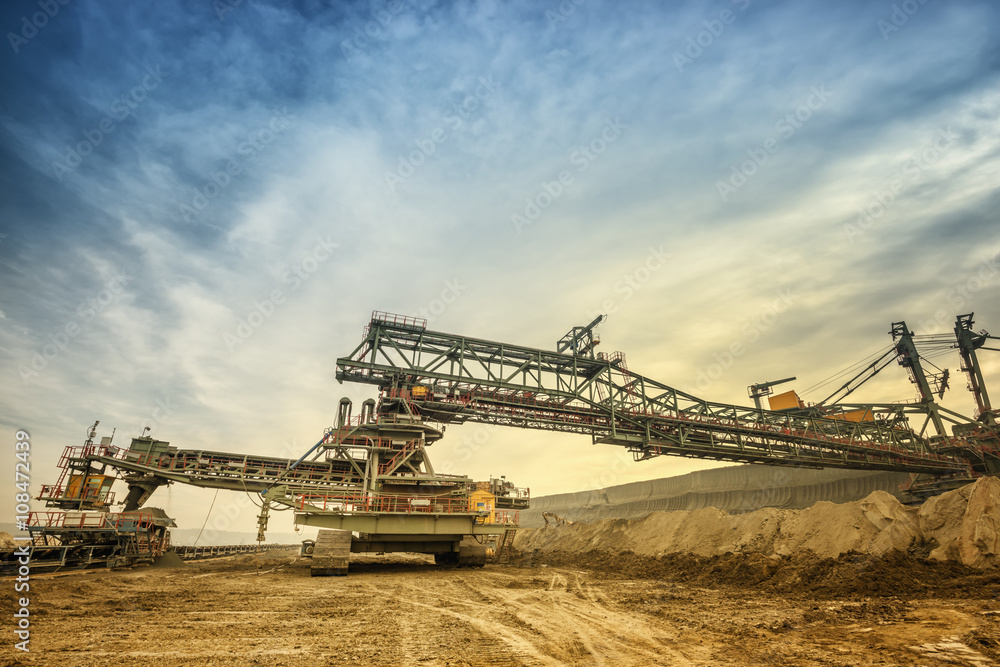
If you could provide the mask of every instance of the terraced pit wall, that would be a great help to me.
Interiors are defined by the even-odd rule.
[[[695,472],[679,476],[612,486],[601,489],[537,497],[531,500],[531,509],[519,512],[521,525],[528,528],[544,526],[542,512],[552,512],[567,520],[588,523],[604,519],[637,519],[659,511],[694,510],[713,507],[731,514],[745,513],[766,507],[789,509],[805,509],[820,501],[844,503],[862,499],[875,491],[883,491],[900,498],[899,486],[910,479],[908,473],[822,469],[804,469],[748,464]]]

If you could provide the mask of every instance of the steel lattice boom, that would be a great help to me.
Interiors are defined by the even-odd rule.
[[[637,459],[671,455],[727,461],[948,474],[971,472],[966,459],[934,453],[925,440],[908,429],[872,422],[857,422],[710,402],[628,371],[622,354],[567,354],[427,330],[425,321],[376,312],[365,330],[363,340],[350,356],[337,359],[337,380],[375,384],[386,390],[409,391],[408,399],[423,417],[446,423],[480,422],[591,435],[593,442],[626,446]]]

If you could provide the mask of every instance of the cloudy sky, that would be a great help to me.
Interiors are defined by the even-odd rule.
[[[714,400],[745,403],[747,384],[796,375],[800,391],[889,344],[889,323],[904,320],[920,333],[949,332],[958,313],[977,312],[977,326],[1000,332],[997,223],[1000,140],[1000,7],[991,1],[687,2],[436,3],[417,1],[341,3],[222,0],[160,3],[34,0],[4,3],[0,123],[0,356],[5,374],[0,416],[11,452],[16,428],[32,433],[32,489],[55,481],[61,448],[80,443],[93,420],[120,445],[149,425],[155,436],[185,448],[296,456],[319,438],[344,394],[359,403],[375,389],[335,383],[335,359],[353,350],[373,309],[427,317],[432,329],[551,349],[564,332],[605,312],[602,349],[625,351],[631,370]],[[668,458],[638,464],[581,436],[469,426],[454,429],[431,450],[438,467],[480,478],[503,474],[540,495],[684,473],[707,464]],[[173,487],[153,497],[186,527],[199,527],[214,492]],[[874,401],[913,399],[913,389],[895,365],[856,396]],[[973,400],[958,375],[945,404],[969,415]],[[989,381],[1000,382],[1000,353],[983,353]],[[933,359],[958,374],[957,356]],[[246,511],[233,524],[249,529],[255,518]]]

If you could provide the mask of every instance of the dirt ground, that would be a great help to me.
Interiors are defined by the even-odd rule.
[[[624,555],[522,554],[510,565],[489,565],[482,569],[441,569],[419,555],[366,556],[353,563],[349,577],[310,578],[307,561],[286,552],[264,555],[258,569],[248,556],[162,567],[33,577],[31,583],[31,654],[14,652],[9,613],[5,615],[0,665],[390,665],[987,665],[1000,658],[1000,581],[996,575],[935,564],[906,556],[876,562],[845,558],[834,561],[741,557],[655,559]],[[0,581],[5,610],[13,606],[13,582]]]

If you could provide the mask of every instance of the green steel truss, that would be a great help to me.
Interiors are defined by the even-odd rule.
[[[856,422],[710,402],[629,371],[622,354],[567,354],[426,330],[425,321],[376,312],[365,330],[361,344],[349,355],[337,360],[337,380],[372,384],[404,393],[423,417],[446,423],[478,422],[591,435],[593,442],[625,446],[637,460],[663,455],[799,466],[889,470],[939,474],[968,474],[970,465],[963,457],[944,456],[931,450],[927,441],[908,428],[880,422]]]

